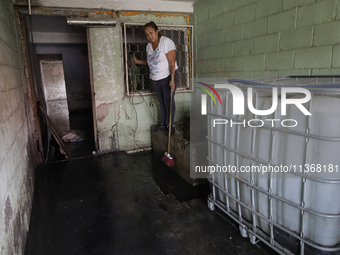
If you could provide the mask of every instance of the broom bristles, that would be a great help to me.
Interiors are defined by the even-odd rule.
[[[174,166],[174,160],[169,153],[165,152],[165,154],[164,154],[162,159],[165,164],[171,167],[172,166]]]

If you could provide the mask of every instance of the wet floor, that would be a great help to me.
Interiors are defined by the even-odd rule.
[[[70,142],[72,143],[66,142],[64,143],[67,153],[70,159],[76,158],[87,157],[91,156],[93,151],[95,151],[94,135],[93,126],[93,121],[92,112],[86,111],[88,112],[73,113],[69,115],[70,119],[70,130],[76,130],[81,131],[84,135],[84,140],[79,142]],[[54,161],[58,161],[66,159],[64,155],[60,151],[59,146],[55,139],[52,137],[50,144],[49,156],[48,160],[49,162]]]
[[[276,254],[264,244],[252,245],[249,240],[240,236],[237,226],[217,212],[211,212],[206,205],[206,199],[209,189],[208,185],[193,188],[160,161],[154,158],[151,153],[132,155],[117,153],[70,161],[49,163],[36,170],[35,190],[31,220],[27,241],[25,255],[82,254],[156,254],[174,254],[178,255],[203,254]]]

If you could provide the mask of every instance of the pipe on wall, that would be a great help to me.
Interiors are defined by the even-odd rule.
[[[99,27],[116,26],[116,20],[114,19],[93,18],[71,18],[67,17],[67,24],[68,26],[85,27]]]

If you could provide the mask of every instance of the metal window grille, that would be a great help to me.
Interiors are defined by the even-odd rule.
[[[124,59],[126,90],[127,95],[138,93],[149,94],[154,93],[152,83],[149,78],[149,67],[135,64],[132,59],[134,56],[138,59],[146,60],[146,47],[148,42],[142,30],[144,24],[129,23],[125,23],[123,29],[123,41],[125,54]],[[192,36],[193,36],[193,26],[167,25],[158,25],[160,32],[165,36],[173,40],[176,46],[176,60],[178,65],[179,77],[179,84],[177,84],[177,92],[191,90],[192,86],[191,83],[192,81],[193,67],[191,59],[193,44]]]

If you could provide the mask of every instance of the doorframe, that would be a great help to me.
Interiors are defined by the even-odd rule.
[[[34,136],[37,141],[34,145],[37,152],[42,149],[44,151],[42,140],[41,128],[39,124],[38,109],[37,105],[39,100],[37,98],[36,91],[37,87],[34,81],[34,74],[29,64],[31,58],[28,51],[28,37],[25,30],[26,26],[25,15],[28,15],[28,11],[27,7],[15,6],[15,11],[19,25],[19,31],[21,44],[22,48],[23,60],[29,100],[31,108],[33,112],[33,120],[35,129],[34,132]],[[91,16],[101,18],[116,18],[116,12],[111,10],[83,10],[75,9],[53,8],[44,8],[34,7],[31,11],[32,15],[60,16],[67,17],[81,17],[85,18]],[[96,111],[95,98],[95,94],[93,82],[93,73],[91,57],[91,52],[89,36],[89,30],[87,27],[87,41],[89,65],[90,82],[91,92],[92,112],[94,131],[94,142],[96,151],[100,150],[99,149],[98,132]]]
[[[99,149],[98,133],[97,120],[95,98],[94,86],[93,81],[93,73],[92,58],[91,49],[90,34],[88,26],[86,29],[87,37],[88,56],[89,64],[90,85],[91,89],[91,98],[92,106],[93,122],[94,134],[95,150],[98,151]]]

